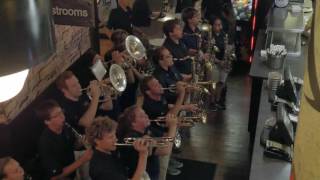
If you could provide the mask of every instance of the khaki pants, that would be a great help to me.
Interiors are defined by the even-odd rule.
[[[88,161],[77,169],[75,180],[91,180],[91,179],[89,175],[89,164],[90,162]],[[74,151],[75,157],[75,159],[79,159],[85,151]]]
[[[159,156],[160,166],[159,180],[166,180],[166,176],[169,163],[169,161],[171,154],[163,156]]]

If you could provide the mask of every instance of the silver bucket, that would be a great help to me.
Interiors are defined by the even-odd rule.
[[[281,68],[284,62],[284,60],[286,56],[282,55],[277,55],[267,54],[267,62],[268,66],[272,69],[277,69]]]

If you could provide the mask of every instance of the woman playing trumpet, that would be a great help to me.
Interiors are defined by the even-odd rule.
[[[116,144],[117,140],[116,133],[116,128],[117,126],[115,122],[105,117],[98,117],[87,130],[87,135],[89,142],[93,147],[94,149],[92,158],[90,162],[90,177],[94,180],[104,180],[108,179],[117,180],[127,180],[128,178],[125,168],[121,163],[121,160],[115,156],[113,152],[117,149]],[[133,146],[138,155],[137,166],[133,171],[133,175],[131,176],[131,180],[141,180],[145,172],[148,154],[148,143],[140,139],[133,142]]]

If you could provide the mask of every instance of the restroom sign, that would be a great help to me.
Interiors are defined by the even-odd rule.
[[[91,27],[94,26],[95,22],[94,11],[94,1],[90,0],[53,0],[52,3],[52,14],[54,18],[54,23],[57,24],[65,25],[82,26],[87,26]]]

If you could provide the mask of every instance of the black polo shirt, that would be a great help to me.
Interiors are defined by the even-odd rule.
[[[148,115],[149,119],[156,119],[157,117],[161,117],[166,116],[166,115],[169,110],[168,103],[164,96],[161,97],[161,100],[158,101],[150,98],[148,95],[145,95],[144,97],[143,108],[146,114]],[[150,129],[150,130],[156,134],[159,132],[160,133],[161,133],[159,137],[162,137],[164,133],[168,131],[168,128],[163,125],[165,124],[161,123],[159,126],[159,123],[155,122],[151,122]]]
[[[162,87],[167,88],[171,86],[171,85],[175,85],[177,82],[182,80],[182,77],[179,71],[177,70],[175,66],[171,66],[168,70],[168,71],[165,70],[159,66],[156,66],[153,76],[157,79],[162,86]],[[164,95],[169,104],[173,104],[176,102],[177,94],[168,90],[164,90]]]
[[[131,146],[127,147],[119,147],[120,156],[124,164],[128,169],[128,173],[130,178],[132,177],[136,169],[138,162],[139,157],[139,153]],[[148,156],[146,170],[150,177],[150,178],[159,176],[160,165],[159,164],[159,160],[158,156],[154,155],[155,149],[154,147],[152,155]],[[126,134],[125,137],[134,137],[138,138],[143,137],[143,136],[148,134],[149,136],[153,137],[152,132],[148,130],[144,133],[137,132],[137,131],[132,130]]]
[[[89,171],[90,176],[92,180],[108,180],[106,179],[115,180],[128,180],[125,169],[121,163],[120,159],[117,158],[114,154],[102,152],[98,150],[94,150],[93,155],[90,162]]]
[[[67,122],[80,133],[83,134],[85,133],[85,128],[79,125],[79,121],[80,119],[86,111],[88,107],[89,101],[88,103],[88,99],[86,95],[82,95],[79,99],[78,101],[74,101],[67,98],[63,95],[60,96],[62,97],[57,98],[57,101],[63,110]]]
[[[124,11],[119,5],[118,8],[111,10],[108,22],[107,23],[107,27],[110,29],[121,29],[125,30],[129,33],[130,33],[131,35],[133,26],[132,25],[132,12],[130,8],[128,7],[127,6],[127,11]]]
[[[166,38],[166,39],[163,45],[165,47],[169,50],[173,57],[174,63],[179,72],[185,74],[191,74],[192,70],[192,61],[189,57],[188,54],[188,50],[185,44],[180,40],[178,44],[177,44],[169,38]]]
[[[46,127],[41,134],[38,146],[39,153],[42,167],[45,174],[45,179],[50,179],[51,177],[59,175],[63,172],[63,168],[71,164],[75,161],[73,146],[75,139],[73,135],[68,129],[64,129],[61,134],[57,134]],[[75,176],[75,172],[69,175],[69,178],[73,178]]]
[[[226,33],[222,32],[218,34],[217,33],[213,33],[213,37],[215,40],[216,46],[218,47],[219,51],[220,52],[215,53],[215,57],[219,59],[220,60],[224,60],[225,47],[224,38],[225,38],[225,34]]]
[[[184,35],[183,36],[182,41],[186,46],[189,49],[194,49],[198,50],[200,48],[199,45],[199,38],[198,34],[200,34],[201,33],[199,29],[199,28],[196,27],[195,31],[193,31],[190,27],[186,25],[183,30]]]

